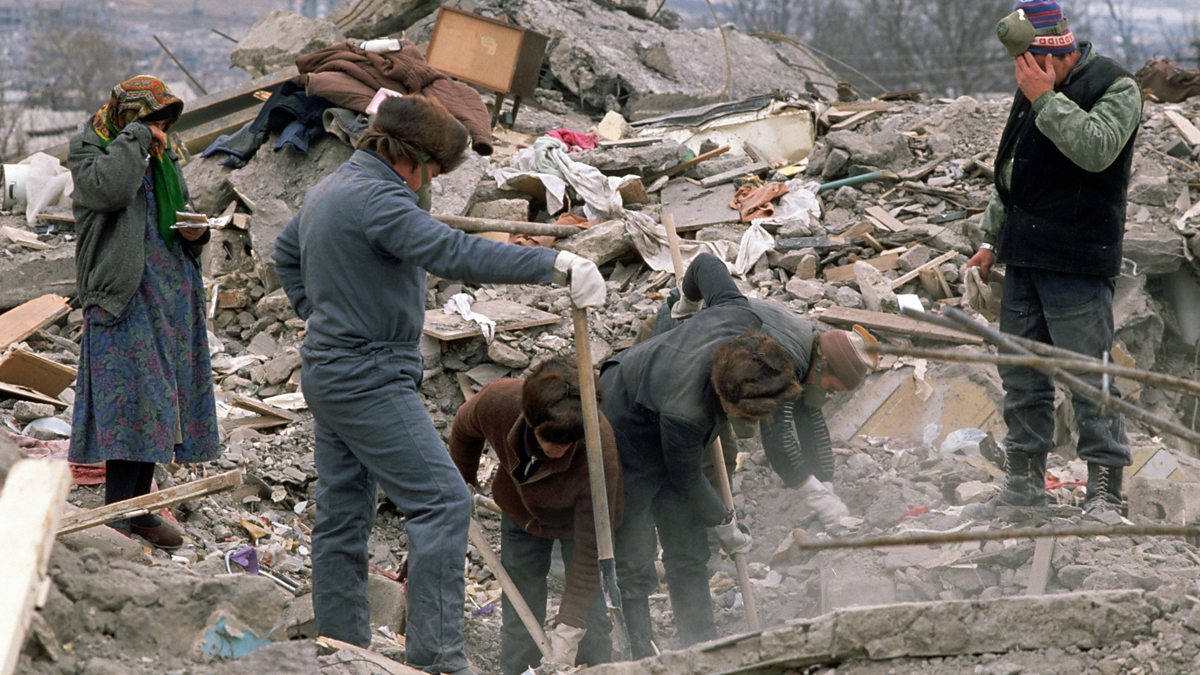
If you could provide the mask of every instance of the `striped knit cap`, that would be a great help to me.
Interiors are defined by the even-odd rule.
[[[1039,33],[1027,50],[1031,53],[1060,55],[1070,53],[1076,49],[1075,39],[1068,25],[1065,14],[1060,4],[1052,0],[1019,0],[1014,7],[1014,11],[1021,10],[1032,25]]]

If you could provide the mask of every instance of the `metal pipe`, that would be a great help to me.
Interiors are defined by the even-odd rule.
[[[1108,526],[1099,525],[1068,528],[1012,528],[997,530],[906,534],[796,542],[793,546],[799,550],[812,551],[843,549],[879,548],[903,546],[995,541],[1015,539],[1036,539],[1074,537],[1078,538],[1087,537],[1171,536],[1188,537],[1200,536],[1200,528],[1195,525],[1128,525]]]
[[[1018,354],[1030,355],[1030,351],[999,331],[975,322],[965,312],[948,306],[941,315],[907,309],[902,310],[905,316],[953,329],[966,329],[1008,351]],[[1120,398],[1111,401],[1113,407],[1118,411],[1149,426],[1195,444],[1200,444],[1200,434],[1175,422],[1159,418]],[[1074,393],[1098,404],[1103,402],[1104,396],[1097,388],[1056,367],[1034,365],[1035,369],[1060,382]]]
[[[1117,377],[1170,388],[1194,394],[1200,395],[1200,382],[1185,379],[1161,373],[1114,365],[1108,365],[1088,359],[1074,359],[1052,358],[1034,355],[993,354],[982,352],[875,344],[865,345],[865,350],[870,353],[904,356],[933,360],[1033,367],[1037,363],[1070,371],[1104,373]]]
[[[207,90],[200,83],[175,56],[159,38],[157,35],[151,36],[166,54],[185,75],[198,89],[202,95],[208,95]]]

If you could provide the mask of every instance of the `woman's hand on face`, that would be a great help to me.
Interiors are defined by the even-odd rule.
[[[167,146],[166,122],[158,121],[145,123],[152,135],[152,140],[149,149],[150,154],[156,156],[160,156]]]

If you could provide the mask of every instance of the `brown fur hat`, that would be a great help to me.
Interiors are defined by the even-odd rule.
[[[584,437],[584,425],[579,374],[575,366],[566,358],[556,357],[541,363],[524,380],[521,399],[522,413],[528,425],[543,439],[552,443],[575,443]],[[555,459],[561,456],[545,452],[548,457]],[[597,382],[596,396],[599,401],[600,391]],[[594,372],[588,372],[588,376],[595,378]]]
[[[376,151],[390,161],[397,161],[400,155],[408,156],[413,162],[417,160],[405,146],[425,152],[440,165],[442,174],[450,172],[462,162],[469,140],[469,134],[463,125],[448,112],[442,104],[435,99],[416,94],[399,97],[389,97],[383,101],[357,145],[358,148]]]
[[[782,402],[797,398],[802,391],[794,363],[782,347],[773,339],[761,333],[748,333],[722,343],[714,353],[711,381],[720,398],[733,407],[745,418],[761,418],[771,415]]]

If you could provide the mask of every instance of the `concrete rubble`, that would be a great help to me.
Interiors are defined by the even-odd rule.
[[[807,161],[775,163],[734,151],[675,173],[670,170],[701,152],[636,125],[640,117],[712,103],[721,93],[725,60],[718,31],[675,29],[669,11],[650,20],[655,2],[478,2],[478,6],[552,37],[543,89],[497,137],[494,157],[475,157],[434,183],[434,212],[504,220],[554,221],[538,191],[499,188],[490,173],[547,130],[564,127],[581,132],[602,124],[610,143],[570,157],[610,175],[639,175],[645,200],[628,200],[623,213],[551,245],[594,258],[609,281],[609,305],[593,318],[592,352],[597,361],[632,345],[671,287],[672,275],[651,269],[637,244],[637,218],[659,219],[676,194],[699,216],[683,237],[728,247],[730,264],[748,227],[729,204],[737,187],[772,182],[826,183],[881,170],[893,175],[816,193],[820,216],[765,225],[775,246],[736,279],[743,290],[816,320],[856,309],[893,315],[902,296],[914,296],[927,308],[962,302],[961,268],[978,245],[993,153],[1011,100],[1001,95],[950,100],[836,103],[832,76],[801,48],[728,31],[735,75],[725,96],[732,101],[792,87],[819,131]],[[61,537],[54,549],[44,629],[28,640],[18,668],[28,673],[286,672],[371,673],[345,653],[318,654],[308,588],[316,484],[311,417],[303,407],[297,350],[304,334],[268,263],[274,239],[313,183],[349,156],[350,147],[327,135],[304,156],[264,148],[241,170],[194,156],[184,170],[197,209],[215,215],[233,203],[243,225],[216,231],[203,264],[212,311],[210,344],[226,451],[213,467],[160,465],[158,486],[180,485],[215,470],[242,469],[246,484],[172,509],[188,537],[185,547],[167,556],[100,527]],[[733,481],[736,508],[755,538],[750,567],[765,630],[747,635],[732,563],[713,558],[711,585],[724,639],[678,652],[665,587],[651,599],[663,655],[643,662],[595,667],[594,673],[813,672],[877,673],[1190,672],[1200,656],[1200,549],[1183,539],[1058,539],[1041,578],[1034,572],[1032,540],[808,553],[796,544],[822,535],[818,521],[773,474],[757,441],[742,442]],[[851,509],[847,525],[855,536],[997,527],[964,519],[962,506],[984,500],[997,489],[1002,390],[993,366],[886,357],[862,390],[836,396],[825,410],[835,442],[835,489]],[[1179,133],[1164,111],[1200,121],[1200,101],[1147,105],[1137,149],[1123,272],[1116,301],[1117,342],[1133,366],[1194,378],[1200,319],[1195,254],[1200,251],[1200,147],[1178,149]],[[468,390],[574,350],[566,290],[539,286],[473,286],[430,277],[426,307],[437,312],[453,294],[465,292],[477,302],[507,300],[560,320],[525,330],[500,327],[491,345],[480,337],[422,339],[427,410],[443,435]],[[1129,518],[1138,523],[1188,523],[1200,515],[1200,452],[1130,423],[1136,462],[1126,471]],[[43,251],[0,235],[0,312],[47,293],[74,293],[73,234],[68,221],[42,218],[30,229],[23,213],[0,216],[0,224],[35,234]],[[383,500],[370,544],[376,653],[403,660],[404,519]],[[437,3],[391,0],[359,12],[347,1],[323,24],[298,27],[289,54],[244,53],[247,70],[276,68],[323,36],[376,37],[411,27],[410,37],[428,32]],[[46,401],[0,400],[0,479],[17,456],[65,456],[63,437],[23,435],[26,425],[49,416],[69,423],[73,393],[69,386]],[[467,650],[476,665],[495,673],[499,648],[499,585],[472,547],[468,561]],[[76,308],[13,345],[65,366],[77,364],[82,314]],[[1159,416],[1195,426],[1196,398],[1158,387],[1124,387],[1126,395]],[[1049,460],[1059,504],[1079,504],[1087,469],[1065,446]],[[264,577],[226,571],[225,554],[251,544],[266,570],[302,586],[292,594]],[[225,662],[203,645],[221,628],[272,643]],[[76,508],[100,505],[103,486],[80,478],[69,499]],[[948,347],[925,333],[876,331],[889,344]],[[1029,524],[1061,528],[1081,523],[1079,511],[1060,507]],[[479,517],[492,543],[499,540],[499,517],[481,509]],[[296,16],[272,15],[261,25],[298,25]],[[569,212],[582,215],[582,200],[571,200]]]

